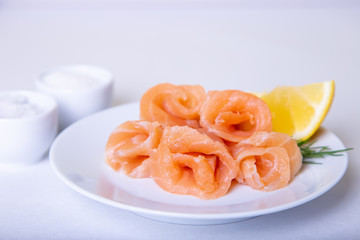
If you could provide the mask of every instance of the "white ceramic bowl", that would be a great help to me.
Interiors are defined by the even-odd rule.
[[[36,86],[39,91],[50,95],[57,100],[59,108],[59,126],[61,130],[76,121],[91,114],[109,107],[112,103],[113,85],[113,76],[108,70],[94,66],[82,65],[71,65],[67,66],[63,66],[43,73],[36,81]]]
[[[57,133],[58,120],[57,105],[54,99],[46,95],[37,92],[27,91],[10,91],[8,92],[1,92],[0,97],[19,96],[32,106],[36,106],[37,110],[27,116],[11,116],[13,117],[0,116],[0,163],[6,165],[21,165],[34,163],[42,159],[42,158],[49,148]],[[2,108],[4,111],[4,104]]]

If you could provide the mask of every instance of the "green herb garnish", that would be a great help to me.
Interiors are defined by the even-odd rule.
[[[327,156],[343,156],[342,152],[347,152],[345,151],[353,150],[353,148],[349,148],[337,150],[332,150],[327,146],[318,146],[316,147],[312,145],[314,145],[316,141],[309,142],[311,141],[308,140],[304,140],[306,141],[300,141],[297,143],[300,149],[301,153],[303,157],[303,163],[308,164],[322,164],[314,161],[308,161],[304,159],[315,158],[324,158]]]

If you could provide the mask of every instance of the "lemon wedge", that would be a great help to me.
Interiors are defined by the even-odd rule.
[[[327,114],[332,102],[334,95],[335,85],[335,81],[327,81],[325,82],[309,84],[297,87],[291,86],[283,86],[277,87],[270,92],[259,94],[259,96],[266,102],[270,109],[272,114],[273,126],[274,131],[288,134],[297,140],[305,140],[309,138],[317,131]]]

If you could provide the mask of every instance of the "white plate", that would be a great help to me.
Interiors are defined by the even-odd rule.
[[[288,187],[272,192],[260,192],[243,185],[234,184],[227,195],[215,200],[203,200],[190,196],[171,194],[161,189],[150,179],[132,179],[111,170],[104,162],[104,148],[109,135],[115,127],[128,120],[136,120],[140,117],[138,103],[132,103],[112,108],[83,119],[67,128],[56,138],[50,150],[50,160],[53,168],[59,177],[68,185],[76,191],[88,197],[109,205],[130,211],[152,219],[168,222],[186,224],[218,224],[239,221],[253,217],[280,211],[295,207],[316,198],[330,189],[341,179],[347,169],[348,158],[346,153],[342,156],[314,160],[323,163],[316,165],[304,165],[299,173]],[[344,145],[334,134],[325,129],[320,129],[316,137],[318,145],[326,145],[334,149],[343,149]]]

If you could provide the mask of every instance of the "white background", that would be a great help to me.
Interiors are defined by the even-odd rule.
[[[0,1],[0,91],[15,89],[34,89],[34,81],[41,72],[60,65],[77,63],[92,64],[107,68],[114,73],[116,79],[114,105],[132,101],[138,101],[144,91],[155,83],[168,82],[179,84],[202,84],[207,90],[234,88],[251,91],[264,91],[279,85],[298,85],[335,79],[336,83],[336,95],[330,111],[323,125],[340,137],[346,146],[356,148],[349,153],[350,159],[349,169],[341,182],[327,193],[315,200],[293,209],[248,220],[240,223],[212,226],[190,226],[169,224],[152,221],[118,209],[103,205],[80,195],[69,188],[58,179],[52,171],[47,158],[35,165],[15,170],[0,169],[0,239],[241,239],[356,239],[360,220],[360,170],[359,155],[360,53],[360,4],[354,1],[258,1],[157,1]]]

